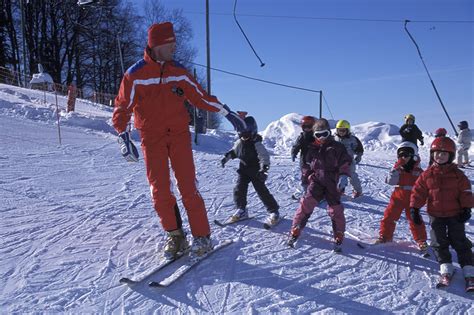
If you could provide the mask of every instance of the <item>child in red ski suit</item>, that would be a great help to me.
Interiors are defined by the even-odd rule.
[[[408,141],[401,143],[397,151],[398,160],[390,171],[386,180],[387,184],[395,186],[388,205],[384,212],[384,216],[380,224],[379,238],[375,243],[383,243],[392,241],[396,223],[399,219],[404,209],[409,224],[410,230],[414,239],[419,246],[420,250],[425,251],[428,247],[426,241],[427,238],[425,226],[423,222],[419,225],[414,224],[413,220],[410,214],[410,199],[411,191],[418,177],[424,171],[419,167],[420,161],[416,145]]]
[[[313,129],[313,133],[316,140],[309,146],[309,150],[306,156],[306,160],[311,166],[309,180],[310,182],[307,190],[301,199],[293,219],[288,245],[292,247],[296,241],[311,215],[315,207],[324,199],[328,202],[327,210],[332,222],[333,233],[335,244],[335,250],[339,251],[344,237],[345,227],[345,223],[344,208],[340,200],[341,192],[347,185],[350,174],[350,166],[352,159],[346,150],[344,145],[334,140],[331,134],[329,124],[326,119],[323,118],[316,120]]]
[[[474,286],[474,273],[472,245],[465,232],[465,223],[470,219],[473,200],[470,181],[462,171],[458,169],[456,164],[452,163],[454,159],[456,147],[454,141],[447,137],[439,137],[433,141],[430,151],[430,157],[433,161],[432,165],[418,178],[412,191],[410,203],[412,215],[415,224],[421,224],[420,208],[427,204],[427,212],[430,218],[431,229],[430,234],[432,247],[440,265],[440,273],[449,277],[454,273],[449,245],[453,247],[457,254],[459,263],[463,271],[466,282]]]

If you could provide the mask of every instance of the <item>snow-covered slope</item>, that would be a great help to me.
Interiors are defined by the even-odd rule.
[[[56,119],[51,107],[36,101],[36,92],[0,85],[0,133],[2,141],[0,159],[0,308],[4,314],[43,313],[99,313],[108,314],[131,313],[270,313],[305,314],[314,312],[335,313],[419,313],[464,314],[474,313],[473,297],[464,293],[462,272],[458,269],[451,287],[442,291],[433,288],[439,265],[433,260],[419,257],[403,214],[398,224],[394,243],[361,250],[356,242],[369,242],[376,237],[383,211],[393,189],[382,182],[394,159],[394,149],[397,139],[390,125],[369,123],[352,127],[354,131],[369,147],[358,170],[365,195],[356,201],[344,201],[347,223],[347,237],[340,255],[331,252],[331,224],[325,209],[316,208],[296,249],[288,249],[284,244],[297,204],[289,197],[298,184],[298,169],[288,156],[288,149],[298,130],[298,118],[293,113],[274,123],[282,132],[264,130],[266,140],[276,143],[268,185],[280,205],[285,220],[271,232],[261,228],[266,212],[253,189],[249,190],[249,209],[257,218],[222,229],[212,224],[213,239],[235,239],[233,244],[205,261],[169,288],[152,289],[143,284],[132,287],[119,284],[120,277],[154,267],[165,238],[151,204],[143,161],[131,165],[123,160],[108,122],[111,111],[90,105],[90,114],[61,114],[62,146],[58,145]],[[210,220],[226,218],[233,211],[232,191],[237,161],[230,161],[223,170],[219,162],[223,153],[231,147],[233,133],[216,131],[200,138],[195,148],[195,162],[200,191],[206,203]],[[172,272],[170,267],[150,279],[159,280]],[[468,236],[474,240],[474,227],[466,224]],[[426,166],[427,151],[422,151],[423,166]],[[474,171],[470,169],[465,172],[472,182]]]

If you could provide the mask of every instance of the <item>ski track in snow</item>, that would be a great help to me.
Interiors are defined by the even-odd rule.
[[[138,163],[126,163],[121,157],[114,137],[102,132],[86,132],[80,128],[65,127],[61,129],[64,145],[58,146],[56,125],[0,114],[0,132],[8,145],[2,145],[0,188],[1,208],[0,249],[0,309],[6,313],[58,312],[79,313],[133,313],[192,312],[221,313],[241,312],[252,313],[309,313],[314,312],[341,313],[415,313],[466,314],[474,312],[473,296],[465,293],[461,270],[456,273],[451,287],[444,290],[434,289],[438,267],[434,260],[420,257],[412,240],[404,214],[399,222],[395,234],[396,243],[362,249],[355,244],[359,241],[370,242],[377,236],[380,221],[393,189],[382,182],[393,160],[391,152],[366,152],[358,170],[365,194],[358,199],[344,201],[347,224],[347,237],[341,254],[332,253],[330,221],[325,208],[316,208],[295,249],[288,249],[285,244],[297,202],[290,198],[294,188],[298,187],[298,170],[288,156],[273,156],[268,185],[281,207],[281,213],[287,216],[271,231],[265,231],[262,224],[267,213],[252,187],[249,191],[248,208],[256,218],[223,228],[211,225],[214,240],[232,238],[235,242],[199,265],[191,272],[166,289],[150,288],[144,282],[132,287],[118,283],[120,278],[145,271],[157,263],[165,237],[152,206],[142,160]],[[195,160],[200,191],[206,203],[210,221],[224,219],[233,212],[232,190],[236,176],[237,161],[228,162],[224,170],[220,165],[221,155],[195,151]],[[168,267],[148,280],[165,279],[175,267]],[[470,169],[465,171],[472,183],[474,171]],[[468,224],[466,228],[472,239],[474,228]]]

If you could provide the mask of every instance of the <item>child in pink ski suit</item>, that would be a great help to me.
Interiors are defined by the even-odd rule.
[[[307,222],[316,206],[324,199],[328,202],[327,208],[329,216],[331,217],[335,245],[340,246],[344,238],[345,224],[344,208],[340,201],[341,191],[346,187],[350,173],[350,166],[352,159],[347,152],[344,145],[334,140],[331,133],[328,121],[323,118],[316,120],[313,129],[315,140],[309,147],[309,150],[306,156],[306,162],[311,164],[309,179],[310,182],[307,190],[301,199],[293,219],[288,245],[293,246]]]

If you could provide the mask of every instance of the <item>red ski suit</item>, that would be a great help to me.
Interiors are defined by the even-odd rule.
[[[419,160],[415,165],[413,169],[409,172],[405,171],[401,166],[401,161],[397,161],[386,179],[386,182],[391,185],[395,186],[395,190],[393,192],[389,203],[384,212],[384,216],[380,225],[380,237],[387,241],[392,241],[396,223],[400,218],[402,211],[405,210],[406,217],[409,223],[410,230],[414,239],[418,243],[425,242],[427,239],[426,229],[423,221],[421,225],[414,224],[410,214],[410,198],[412,189],[417,179],[423,171],[419,166]]]
[[[192,235],[196,237],[210,235],[210,229],[204,202],[196,187],[195,169],[189,127],[189,114],[184,104],[186,100],[194,106],[208,111],[219,112],[223,107],[216,97],[208,95],[186,69],[174,61],[166,62],[157,62],[153,60],[145,49],[144,58],[128,69],[123,78],[118,95],[115,100],[115,107],[113,115],[113,123],[115,128],[119,133],[125,131],[133,111],[135,127],[140,130],[142,144],[148,179],[155,209],[160,218],[164,230],[171,231],[179,228],[174,208],[176,201],[171,188],[169,161],[171,163],[188,217]]]

